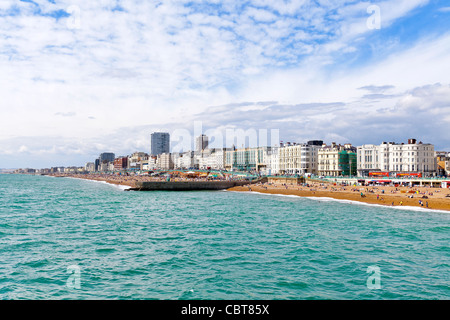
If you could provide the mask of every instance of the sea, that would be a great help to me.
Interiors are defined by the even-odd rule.
[[[0,299],[67,300],[113,299],[204,300],[405,300],[419,300],[450,299],[450,212],[404,208],[400,209],[333,200],[223,191],[162,192],[145,192],[125,191],[125,187],[87,180],[42,176],[2,174],[0,178]]]

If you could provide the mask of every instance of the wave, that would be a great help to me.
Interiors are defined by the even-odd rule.
[[[127,189],[131,188],[130,186],[126,185],[122,185],[110,183],[105,181],[95,180],[80,178],[70,177],[66,177],[64,178],[75,179],[85,181],[87,181],[99,183],[106,184],[117,188],[123,191],[127,190]]]
[[[449,211],[443,210],[425,208],[412,206],[396,206],[382,205],[363,202],[351,200],[336,199],[327,197],[305,197],[312,200],[321,201],[333,201],[350,204],[365,205],[365,206],[378,207],[389,208],[401,210],[415,211],[422,212],[430,212],[449,213]]]
[[[327,197],[306,197],[295,195],[276,194],[270,193],[265,193],[254,191],[246,192],[248,191],[226,191],[228,192],[249,193],[261,195],[274,196],[293,198],[304,198],[316,201],[327,202],[336,202],[355,205],[359,205],[382,208],[389,208],[393,209],[402,210],[422,212],[426,212],[445,213],[449,214],[450,212],[445,210],[432,209],[419,207],[409,206],[389,206],[369,203],[351,200],[338,199]]]

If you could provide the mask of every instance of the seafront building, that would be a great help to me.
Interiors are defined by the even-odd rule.
[[[313,140],[303,144],[290,144],[290,143],[279,148],[279,172],[283,174],[318,174],[318,150],[323,146],[323,141],[319,140]]]
[[[86,163],[84,168],[86,172],[94,172],[95,170],[95,163],[93,162],[88,162]]]
[[[100,166],[98,171],[103,172],[114,171],[114,162],[113,162],[104,161],[100,163]]]
[[[266,158],[266,167],[261,169],[260,173],[263,175],[269,175],[267,176],[273,175],[277,175],[280,173],[279,156],[279,149],[281,149],[277,146],[275,146],[268,150]]]
[[[155,156],[157,156],[164,153],[169,153],[170,151],[170,135],[169,133],[161,132],[153,132],[151,135],[151,150],[150,155]]]
[[[36,172],[60,173],[128,171],[168,170],[176,169],[189,170],[195,169],[206,170],[246,171],[264,175],[300,175],[341,176],[412,176],[425,177],[434,175],[443,176],[450,176],[450,153],[442,151],[435,152],[433,144],[418,142],[414,139],[409,139],[407,143],[384,142],[379,145],[367,144],[356,148],[349,144],[340,145],[334,142],[330,145],[324,144],[322,140],[312,140],[302,144],[292,143],[282,144],[278,147],[233,148],[208,148],[208,136],[202,135],[196,138],[196,151],[189,151],[178,153],[163,152],[157,155],[150,155],[144,152],[135,152],[130,155],[115,158],[114,153],[108,152],[103,153],[93,162],[86,163],[84,167],[54,167]],[[152,136],[154,143],[165,144],[164,148],[154,147],[152,150],[168,148],[168,134],[155,132]],[[33,169],[19,169],[23,172],[31,173]]]
[[[152,170],[157,169],[157,157],[155,156],[148,156],[146,160],[142,160],[141,163],[141,170]]]
[[[118,171],[125,170],[128,168],[128,157],[122,156],[123,157],[119,157],[114,160],[114,170]]]
[[[358,176],[367,176],[372,172],[387,172],[390,174],[396,174],[400,175],[409,173],[420,174],[424,176],[429,176],[436,172],[437,166],[434,148],[434,145],[426,143],[419,142],[415,139],[409,139],[407,143],[384,142],[380,145],[365,145],[358,147],[357,153],[358,167]]]
[[[318,176],[356,176],[357,172],[357,161],[356,148],[349,144],[339,145],[334,142],[329,146],[324,144],[318,151]]]
[[[436,163],[437,167],[436,172],[438,176],[446,176],[450,175],[450,154],[446,152],[436,152]]]
[[[110,171],[114,170],[114,166],[115,154],[111,152],[104,152],[99,155],[98,159],[95,159],[94,165],[95,171]]]
[[[169,170],[174,169],[174,165],[170,153],[162,153],[157,156],[157,162],[156,167],[159,169],[165,170]]]
[[[267,163],[273,147],[256,147],[254,148],[246,148],[231,150],[226,151],[225,165],[225,169],[232,171],[258,171],[256,172],[267,170]]]
[[[134,170],[141,170],[142,164],[140,163],[148,159],[149,155],[147,153],[143,152],[135,152],[130,156],[128,156],[127,169]]]
[[[70,167],[66,167],[64,171],[64,173],[81,173],[85,172],[85,171],[84,167],[80,167],[72,166]]]
[[[195,157],[198,169],[210,169],[215,166],[214,159],[212,155],[212,150],[210,149],[204,149],[201,151],[196,151],[195,153]]]
[[[185,169],[189,169],[194,167],[194,152],[192,151],[185,151],[187,152],[180,153],[179,158],[177,161],[176,168]]]
[[[214,148],[212,149],[208,149],[212,151],[211,152],[208,156],[208,158],[202,161],[202,163],[203,167],[210,168],[214,170],[225,170],[226,159],[226,155],[227,151],[231,151],[231,149],[229,148]]]

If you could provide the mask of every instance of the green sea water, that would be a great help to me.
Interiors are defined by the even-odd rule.
[[[0,299],[242,299],[246,300],[275,299],[450,299],[450,213],[409,210],[290,197],[221,191],[207,192],[124,192],[122,188],[102,183],[75,179],[20,175],[0,175]]]

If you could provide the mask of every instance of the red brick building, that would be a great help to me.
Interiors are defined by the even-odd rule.
[[[114,160],[114,170],[123,170],[127,168],[128,162],[128,157],[119,157]]]

